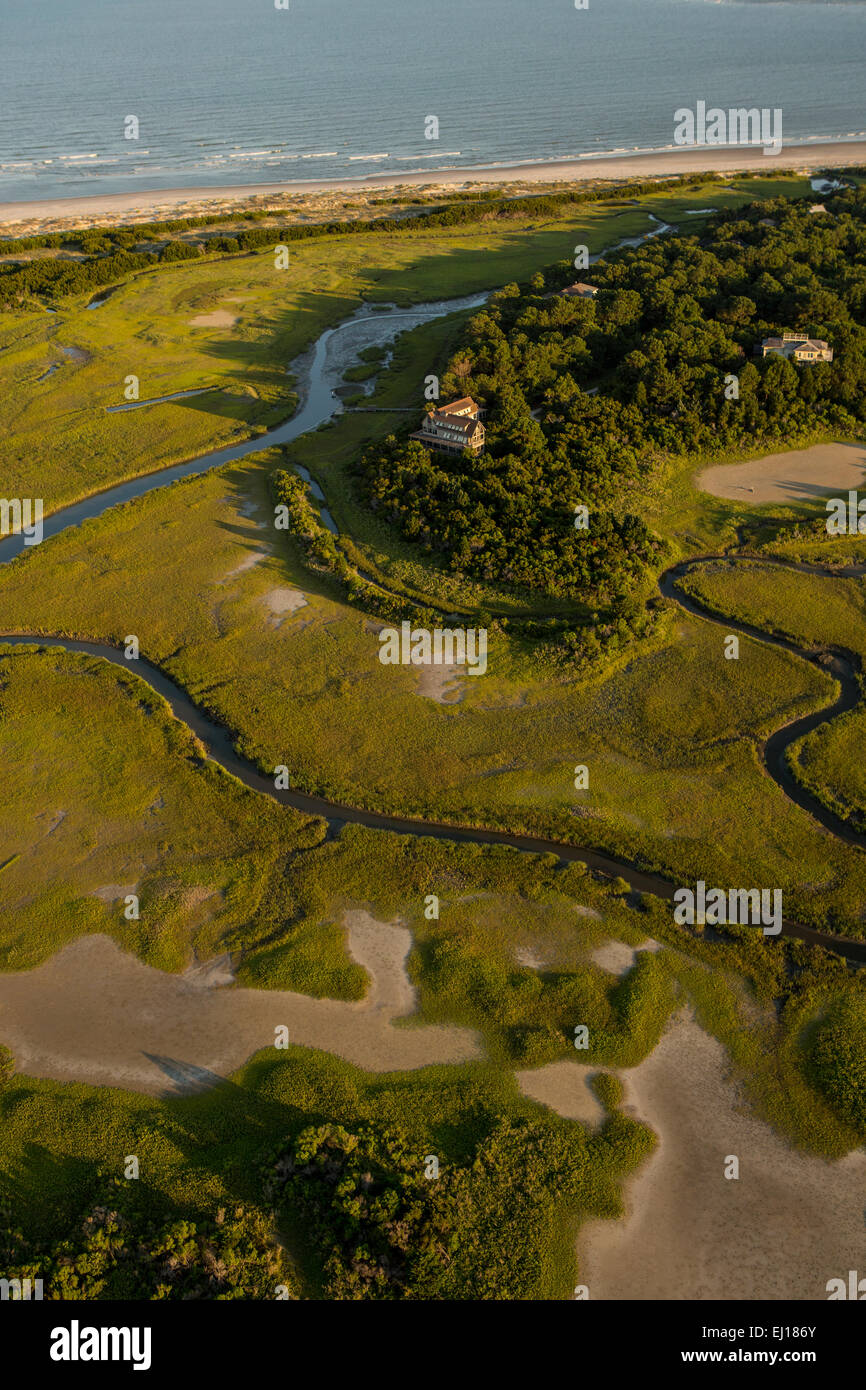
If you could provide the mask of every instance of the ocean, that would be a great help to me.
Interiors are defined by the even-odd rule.
[[[495,164],[672,147],[675,109],[704,100],[711,106],[782,107],[785,142],[865,135],[866,4],[792,0],[590,0],[584,10],[569,0],[287,0],[287,9],[263,0],[0,0],[0,200],[385,174]]]

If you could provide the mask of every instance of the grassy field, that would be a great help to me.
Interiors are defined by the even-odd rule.
[[[623,1116],[616,1129],[589,1133],[522,1098],[511,1071],[545,1060],[522,1055],[510,1040],[536,1029],[540,1001],[545,1027],[579,1017],[590,1024],[591,1048],[577,1055],[562,1028],[559,1055],[591,1063],[631,1066],[653,1048],[671,1010],[687,1002],[728,1051],[736,1077],[759,1112],[804,1149],[836,1158],[860,1142],[859,1130],[831,1108],[808,1073],[802,1036],[832,1000],[861,1009],[863,988],[841,963],[793,943],[781,951],[753,932],[734,929],[728,942],[703,940],[699,933],[675,928],[668,909],[651,899],[635,905],[617,884],[603,884],[576,866],[560,871],[547,858],[508,851],[449,846],[353,828],[287,866],[298,922],[320,931],[347,901],[365,902],[383,918],[399,912],[416,937],[409,968],[420,992],[420,1018],[470,1022],[482,1030],[489,1061],[372,1077],[323,1053],[298,1048],[259,1054],[222,1086],[197,1097],[160,1100],[116,1091],[13,1077],[0,1087],[0,1189],[17,1217],[36,1237],[58,1236],[103,1192],[105,1176],[118,1173],[118,1154],[137,1154],[141,1176],[137,1200],[151,1214],[206,1219],[220,1206],[261,1204],[260,1157],[310,1124],[398,1126],[408,1134],[413,1152],[438,1154],[442,1162],[464,1162],[497,1116],[533,1119],[563,1132],[584,1152],[586,1183],[579,1200],[556,1195],[526,1230],[521,1256],[535,1272],[523,1296],[567,1297],[575,1281],[574,1236],[583,1218],[621,1215],[620,1181],[648,1152],[649,1135]],[[592,951],[604,940],[640,943],[648,933],[667,948],[645,957],[621,981],[593,964]],[[290,1224],[284,1235],[298,1268],[302,1293],[315,1295],[320,1258]],[[440,895],[440,920],[426,921],[422,905],[429,890]],[[289,936],[278,948],[285,963],[298,948]],[[529,951],[538,965],[521,964]]]
[[[784,1134],[805,1149],[835,1158],[861,1141],[849,1119],[835,1113],[808,1072],[802,1038],[831,1002],[862,999],[862,985],[840,962],[792,943],[782,950],[748,929],[733,929],[728,941],[703,940],[699,932],[674,927],[668,906],[652,899],[635,900],[622,883],[602,881],[576,864],[561,870],[550,858],[346,828],[335,842],[320,843],[315,827],[246,790],[198,759],[197,750],[131,674],[55,650],[2,659],[2,755],[27,753],[34,772],[4,809],[3,840],[17,833],[22,867],[33,901],[10,903],[4,881],[2,928],[20,930],[3,962],[21,969],[82,930],[106,931],[160,968],[179,969],[196,954],[243,950],[240,983],[357,998],[367,986],[362,972],[348,960],[338,922],[347,906],[363,904],[384,921],[400,917],[415,938],[408,969],[419,994],[418,1022],[454,1022],[479,1029],[487,1056],[484,1062],[373,1077],[321,1052],[261,1053],[220,1088],[194,1098],[159,1100],[113,1090],[14,1077],[0,1085],[0,1193],[32,1235],[49,1239],[63,1234],[102,1193],[122,1154],[136,1153],[142,1173],[136,1201],[151,1216],[206,1219],[220,1206],[261,1206],[260,1157],[310,1124],[400,1126],[420,1154],[437,1153],[445,1164],[466,1162],[497,1116],[532,1119],[561,1133],[581,1152],[585,1181],[578,1195],[554,1194],[523,1231],[520,1296],[568,1297],[577,1277],[573,1240],[583,1219],[621,1215],[621,1181],[649,1150],[648,1133],[623,1115],[595,1135],[523,1099],[512,1071],[562,1058],[615,1067],[636,1065],[654,1047],[672,1011],[687,1003],[725,1047],[751,1101]],[[164,922],[157,933],[118,925],[98,901],[89,917],[87,889],[144,867],[143,920]],[[649,935],[667,949],[643,956],[622,980],[597,966],[592,952],[610,938],[637,946]],[[303,1296],[316,1296],[322,1256],[291,1221],[283,1231]],[[199,890],[217,888],[217,911],[204,921],[192,909]],[[590,1027],[590,1048],[577,1054],[569,1042],[576,1018]],[[175,918],[161,917],[160,888],[174,893]],[[27,913],[44,902],[52,905],[56,926]],[[423,908],[430,892],[439,897],[439,919],[428,921]],[[76,769],[62,756],[74,740]],[[33,845],[32,824],[50,832]],[[96,824],[113,834],[93,843]]]
[[[758,563],[751,565],[708,565],[692,571],[683,587],[715,611],[778,632],[807,647],[836,646],[854,651],[862,661],[866,654],[866,587],[862,578],[818,576]],[[825,805],[861,829],[866,823],[866,779],[860,754],[866,723],[866,712],[860,707],[818,729],[792,746],[789,757],[792,771]]]
[[[552,858],[347,827],[326,842],[323,826],[252,793],[201,757],[201,749],[134,673],[87,656],[0,645],[0,969],[30,969],[76,936],[100,931],[163,971],[231,951],[240,985],[358,1001],[369,981],[348,953],[341,921],[353,906],[409,926],[418,1024],[457,1024],[481,1035],[483,1061],[373,1077],[321,1051],[261,1052],[215,1091],[174,1100],[18,1077],[0,1082],[0,1194],[33,1233],[56,1238],[100,1195],[121,1154],[139,1155],[143,1208],[198,1219],[229,1203],[261,1205],[260,1157],[311,1124],[400,1126],[420,1153],[467,1163],[497,1116],[533,1120],[565,1136],[586,1169],[579,1194],[554,1191],[521,1236],[521,1297],[568,1297],[578,1276],[573,1237],[585,1218],[622,1215],[621,1184],[652,1146],[646,1129],[617,1113],[595,1134],[522,1096],[513,1072],[567,1059],[618,1069],[636,1065],[653,1050],[672,1016],[685,1005],[723,1045],[748,1101],[796,1146],[835,1159],[863,1141],[858,1119],[843,1103],[845,1074],[826,1087],[808,1059],[826,1013],[860,1017],[864,985],[837,957],[739,927],[715,936],[674,925],[669,905]],[[664,605],[653,637],[626,647],[604,671],[564,667],[493,626],[487,675],[459,680],[456,701],[425,684],[418,671],[379,663],[375,615],[350,606],[334,578],[310,569],[295,538],[274,530],[269,473],[286,461],[274,452],[164,488],[32,549],[0,572],[0,631],[75,636],[122,644],[128,636],[234,736],[238,749],[268,772],[285,763],[292,786],[378,810],[534,832],[603,849],[681,882],[782,887],[787,915],[861,938],[866,904],[866,859],[795,807],[765,773],[759,746],[770,731],[833,700],[837,685],[811,664],[747,638],[726,662],[721,628]],[[287,363],[364,299],[408,304],[502,284],[566,256],[579,240],[595,248],[650,227],[648,213],[700,230],[688,208],[731,206],[757,197],[808,192],[807,180],[765,180],[588,209],[578,217],[392,236],[335,236],[293,247],[291,270],[275,283],[272,252],[146,272],[120,288],[98,309],[0,317],[0,418],[7,436],[4,491],[44,497],[50,511],[97,488],[251,434],[294,409]],[[385,585],[446,610],[521,609],[522,597],[454,581],[431,568],[355,501],[350,467],[361,446],[392,428],[394,416],[349,414],[290,449],[324,486],[328,506],[365,567]],[[866,648],[862,584],[743,565],[705,567],[688,585],[715,610],[810,643]],[[757,532],[767,512],[696,492],[693,459],[656,483],[646,516],[685,555]],[[856,812],[866,804],[857,713],[812,735],[797,752],[802,776]],[[424,375],[447,358],[464,318],[454,315],[403,336],[370,404],[411,405]],[[110,416],[128,373],[140,376],[142,397],[213,384],[211,396]],[[320,1289],[321,1257],[291,1222],[282,1232],[306,1297]],[[592,959],[608,940],[634,945],[657,941],[621,979]],[[38,382],[64,344],[89,354]],[[233,326],[191,327],[190,319],[220,311],[239,315]],[[575,1023],[590,1026],[589,1050],[573,1049]],[[123,917],[125,894],[140,897],[140,920]],[[589,789],[574,789],[575,765],[589,767]],[[439,919],[424,916],[427,895],[439,897]]]
[[[0,658],[0,762],[17,768],[0,810],[3,863],[0,890],[0,965],[5,969],[30,969],[74,937],[102,931],[159,969],[180,970],[196,955],[206,959],[226,940],[242,949],[250,934],[265,934],[291,910],[279,882],[291,854],[321,840],[324,824],[254,795],[202,756],[198,742],[171,715],[163,700],[135,677],[96,659],[49,649]],[[347,960],[338,935],[324,930],[296,954],[306,962],[294,972],[295,983],[311,992],[358,993],[358,970]],[[126,894],[138,895],[140,918],[126,920]]]
[[[761,882],[785,888],[793,909],[817,925],[830,920],[857,935],[866,898],[866,872],[859,855],[835,840],[788,800],[764,773],[756,745],[774,727],[831,701],[834,683],[804,661],[744,640],[738,663],[723,658],[723,636],[714,625],[672,614],[656,641],[629,650],[615,669],[591,679],[542,667],[534,651],[493,632],[486,676],[464,679],[460,704],[441,704],[419,692],[417,671],[380,665],[376,637],[364,615],[345,605],[329,579],[313,576],[283,533],[269,533],[264,471],[252,462],[161,490],[36,548],[0,575],[0,619],[5,630],[40,631],[113,640],[137,633],[143,654],[164,667],[197,701],[235,732],[240,748],[264,768],[288,765],[292,785],[351,803],[429,817],[531,830],[602,848],[683,881],[698,877],[722,883]],[[590,790],[574,792],[575,764],[590,767]],[[277,611],[287,588],[306,601],[292,612]]]
[[[3,1114],[0,1162],[6,1195],[15,1201],[17,1219],[38,1235],[57,1238],[104,1190],[98,1174],[117,1172],[117,1154],[135,1153],[139,1159],[138,1204],[147,1212],[207,1220],[220,1205],[263,1205],[261,1167],[264,1157],[311,1123],[372,1124],[380,1130],[398,1125],[409,1137],[410,1153],[439,1155],[441,1165],[467,1163],[498,1117],[532,1120],[544,1130],[560,1132],[577,1156],[583,1175],[579,1193],[550,1190],[548,1201],[522,1227],[517,1244],[506,1252],[495,1247],[502,1234],[494,1235],[478,1269],[506,1297],[568,1298],[577,1276],[573,1241],[580,1221],[592,1216],[614,1218],[622,1213],[620,1182],[653,1145],[651,1133],[621,1114],[596,1136],[521,1098],[514,1080],[486,1064],[457,1068],[438,1067],[373,1079],[327,1055],[294,1048],[279,1061],[261,1056],[220,1088],[198,1098],[163,1102],[110,1090],[63,1086],[17,1079],[0,1090],[0,1110]],[[280,1232],[297,1267],[302,1296],[316,1297],[324,1251],[310,1248],[292,1221]]]
[[[747,561],[729,565],[720,560],[692,569],[681,586],[714,611],[782,635],[805,647],[839,646],[866,655],[866,590],[862,579],[808,574],[784,567]]]

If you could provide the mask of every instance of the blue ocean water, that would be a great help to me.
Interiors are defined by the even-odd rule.
[[[285,10],[265,0],[4,0],[0,6],[0,200],[352,176],[567,157],[585,153],[671,146],[676,108],[695,105],[782,107],[786,142],[865,133],[866,3],[811,3],[807,0],[588,0],[588,9],[577,9],[573,0],[289,0]],[[429,115],[439,118],[439,140],[424,138]],[[123,138],[127,116],[137,117],[139,139]]]

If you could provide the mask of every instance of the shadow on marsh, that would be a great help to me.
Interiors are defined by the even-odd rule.
[[[257,340],[247,338],[241,333],[202,344],[200,350],[225,364],[237,363],[236,369],[228,374],[245,383],[272,388],[277,386],[287,393],[291,390],[290,367],[293,361],[310,349],[327,327],[335,327],[358,307],[359,299],[326,292],[302,291],[294,296],[291,305],[272,314],[262,325],[265,330]],[[183,403],[188,408],[201,408],[200,399],[192,398]]]

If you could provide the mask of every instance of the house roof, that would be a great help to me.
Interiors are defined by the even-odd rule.
[[[793,348],[804,347],[823,350],[827,349],[829,345],[826,341],[793,334],[787,334],[783,337],[771,337],[764,339],[762,345],[766,348],[781,348],[787,344]]]
[[[479,427],[479,422],[473,419],[455,416],[443,411],[435,411],[425,420],[425,425],[428,429],[431,423],[447,432],[458,433],[470,438]]]
[[[450,414],[469,411],[470,410],[477,412],[480,408],[473,398],[468,397],[464,397],[439,407],[434,413],[439,414]]]

